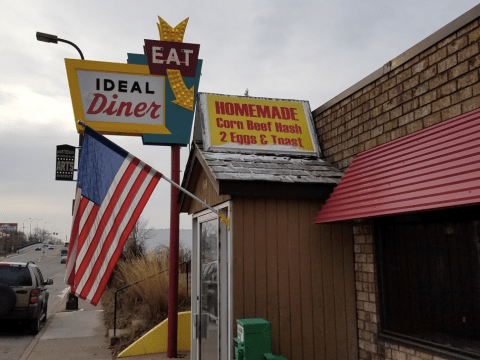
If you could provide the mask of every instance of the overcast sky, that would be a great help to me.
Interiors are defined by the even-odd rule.
[[[456,18],[477,5],[475,0],[383,0],[371,1],[335,0],[293,1],[289,0],[195,1],[124,1],[84,0],[80,1],[25,0],[21,1],[1,1],[0,13],[0,222],[18,223],[27,233],[36,226],[59,233],[62,240],[70,233],[72,201],[76,183],[55,181],[55,158],[56,144],[78,145],[70,96],[63,58],[79,58],[78,52],[71,46],[63,43],[49,44],[36,41],[36,31],[54,34],[77,44],[87,60],[126,63],[127,53],[142,53],[145,39],[160,40],[156,23],[159,15],[173,27],[186,18],[190,17],[183,42],[199,44],[203,67],[199,91],[242,96],[248,87],[250,96],[307,100],[313,110]],[[141,137],[109,136],[112,140],[170,178],[170,147],[142,146]],[[143,213],[151,227],[169,228],[170,184],[161,180]],[[181,151],[181,170],[185,168],[189,151],[185,147]],[[190,216],[181,215],[181,228],[191,228]]]

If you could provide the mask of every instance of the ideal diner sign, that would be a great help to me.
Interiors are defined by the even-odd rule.
[[[82,120],[97,131],[106,134],[140,135],[144,133],[170,134],[165,125],[165,76],[151,75],[147,66],[82,60],[65,59],[71,94],[75,120]],[[77,132],[83,132],[83,128],[77,124]]]
[[[102,134],[133,135],[142,136],[143,144],[156,145],[185,145],[189,143],[196,97],[198,89],[202,60],[198,59],[200,45],[184,43],[183,39],[188,19],[183,20],[174,29],[160,17],[158,27],[161,41],[145,39],[144,54],[129,54],[129,64],[66,59],[65,60],[77,131],[82,134],[84,128],[77,124],[79,119]],[[134,55],[135,61],[131,61],[130,55]]]
[[[204,148],[211,151],[237,150],[245,151],[274,153],[297,154],[311,156],[318,156],[319,148],[316,139],[310,107],[307,101],[244,97],[239,97],[215,94],[199,93],[197,110],[204,124]]]

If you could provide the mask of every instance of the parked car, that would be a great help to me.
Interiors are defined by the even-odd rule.
[[[41,326],[41,322],[46,322],[48,305],[49,293],[45,286],[53,284],[53,279],[48,279],[45,281],[39,268],[31,261],[27,263],[11,262],[0,262],[0,322],[7,320],[22,320],[28,325],[32,334],[37,334],[40,330]]]
[[[68,255],[68,250],[66,249],[62,249],[61,252],[61,264],[66,263]]]

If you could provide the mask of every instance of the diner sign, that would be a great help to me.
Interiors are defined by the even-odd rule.
[[[79,60],[65,59],[77,131],[82,134],[84,128],[77,123],[81,120],[102,134],[135,135],[141,135],[145,133],[154,134],[171,134],[165,125],[165,77],[150,74],[148,65],[125,64]]]
[[[206,144],[207,150],[239,150],[244,151],[293,154],[303,154],[317,157],[319,149],[316,139],[310,107],[307,101],[270,99],[266,98],[241,97],[213,94],[200,93],[198,98],[200,115],[204,122]]]

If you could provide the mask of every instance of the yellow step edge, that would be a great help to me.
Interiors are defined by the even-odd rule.
[[[168,319],[166,319],[148,332],[118,355],[118,358],[147,354],[153,354],[167,352],[168,338]],[[178,313],[178,324],[177,347],[177,351],[189,351],[191,343],[191,312],[191,311]]]

